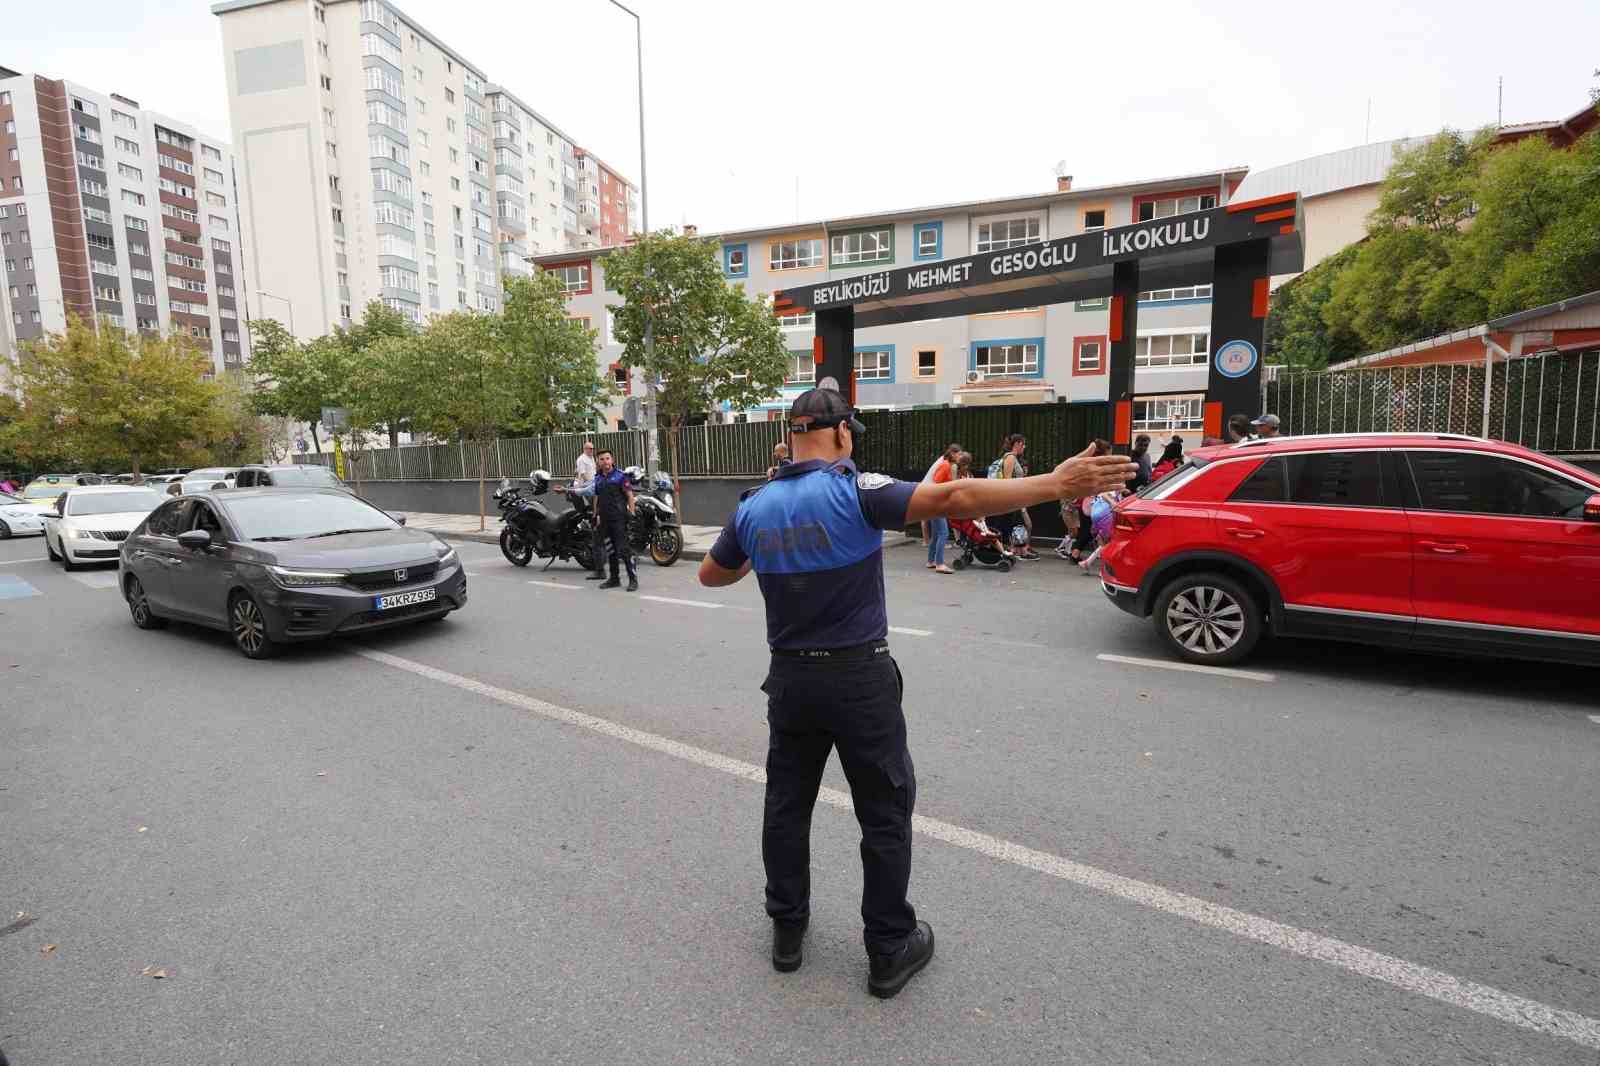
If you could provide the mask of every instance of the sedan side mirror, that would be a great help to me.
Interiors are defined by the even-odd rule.
[[[390,512],[390,517],[400,526],[405,526],[407,521],[407,516],[403,513],[396,513]]]
[[[199,529],[193,529],[181,533],[176,540],[180,546],[191,551],[199,551],[208,548],[212,542],[210,531]]]
[[[1583,516],[1586,521],[1596,522],[1600,522],[1600,493],[1589,497],[1585,502],[1583,510]]]

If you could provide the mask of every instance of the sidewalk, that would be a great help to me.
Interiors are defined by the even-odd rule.
[[[479,531],[479,518],[475,515],[438,514],[418,512],[406,512],[407,527],[434,533],[447,540],[476,542],[497,545],[501,526],[498,516],[487,518],[485,531]],[[699,561],[707,554],[721,532],[720,527],[684,525],[684,547],[681,558],[692,561]],[[908,538],[898,533],[886,532],[884,538],[884,548],[916,542],[914,538]]]

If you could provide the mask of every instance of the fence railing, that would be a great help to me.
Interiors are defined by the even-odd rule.
[[[1024,434],[1030,443],[1025,462],[1039,471],[1082,449],[1089,440],[1108,434],[1108,404],[1084,403],[863,412],[861,418],[869,429],[854,450],[859,467],[919,479],[937,454],[954,441],[973,451],[979,474],[998,453],[1000,439],[1011,432]],[[661,430],[662,468],[686,476],[760,476],[769,468],[773,446],[785,438],[782,421],[686,426],[675,433]],[[619,466],[645,465],[645,434],[632,430],[498,439],[487,449],[484,476],[522,478],[535,468],[563,477],[570,473],[585,439],[614,452]],[[440,480],[475,479],[479,471],[479,450],[470,442],[369,449],[345,453],[352,477],[361,480]],[[332,453],[295,456],[297,462],[333,464]]]
[[[1265,409],[1279,415],[1287,434],[1355,432],[1434,432],[1485,435],[1551,453],[1591,453],[1600,448],[1600,350],[1531,356],[1494,364],[1485,389],[1486,369],[1481,363],[1389,367],[1318,372],[1279,371],[1265,386]]]

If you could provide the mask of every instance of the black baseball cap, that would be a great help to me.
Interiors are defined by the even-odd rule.
[[[837,390],[820,386],[800,394],[791,405],[787,416],[791,432],[802,433],[821,428],[827,428],[846,423],[854,436],[865,434],[866,428],[856,417],[856,411]]]

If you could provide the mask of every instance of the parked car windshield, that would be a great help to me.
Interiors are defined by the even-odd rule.
[[[74,487],[69,483],[51,483],[36,481],[26,487],[23,494],[25,499],[34,500],[52,499],[66,491],[70,487]]]
[[[269,471],[274,486],[297,486],[306,485],[320,487],[345,488],[344,483],[326,467],[312,464],[275,468]]]
[[[227,500],[226,509],[243,540],[290,540],[350,532],[391,530],[402,528],[384,512],[352,496],[328,493],[274,493],[270,494],[236,496]]]
[[[131,489],[125,492],[77,493],[69,495],[66,506],[66,513],[70,516],[94,515],[133,512],[148,512],[160,504],[165,497],[161,494],[150,490]]]
[[[208,484],[224,480],[235,475],[236,471],[226,468],[213,468],[193,471],[183,477],[184,482],[204,482]]]

